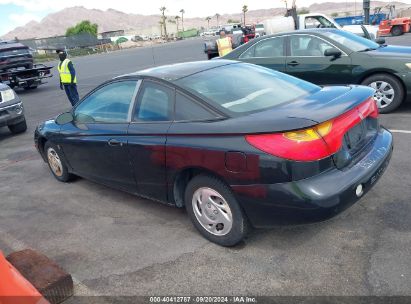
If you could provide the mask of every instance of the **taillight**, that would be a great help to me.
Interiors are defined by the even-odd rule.
[[[345,133],[363,119],[367,117],[378,118],[378,109],[373,98],[369,99],[355,108],[334,119],[325,122],[310,128],[282,133],[267,134],[247,135],[246,138],[247,142],[258,149],[272,155],[287,159],[298,161],[313,161],[322,159],[332,155],[340,150]]]

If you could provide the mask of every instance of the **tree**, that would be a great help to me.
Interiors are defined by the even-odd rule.
[[[66,31],[66,36],[70,36],[75,35],[82,33],[88,33],[96,37],[97,37],[98,30],[98,26],[97,24],[93,24],[89,21],[87,20],[86,20],[79,22],[79,23],[72,27],[69,27]]]
[[[344,16],[349,16],[351,14],[348,12],[343,13],[346,15]]]
[[[209,24],[211,19],[212,19],[209,15],[208,18],[207,16],[205,20],[207,21],[207,29],[209,29]]]
[[[248,7],[247,5],[243,5],[242,10],[244,18],[243,17],[244,23],[244,27],[246,24],[246,14],[248,11]]]
[[[167,17],[165,16],[166,6],[165,8],[164,6],[160,8],[161,13],[162,11],[162,17],[161,15],[162,20],[162,24],[164,29],[164,35],[167,40],[168,35],[167,34],[166,21]]]
[[[303,8],[299,10],[298,9],[297,14],[307,14],[311,12],[306,8]]]
[[[160,35],[162,38],[163,34],[163,21],[160,21],[158,22],[160,26]]]
[[[180,16],[176,15],[178,16],[174,16],[176,17],[174,18],[176,22],[177,32],[179,32],[179,22]]]
[[[332,13],[331,15],[333,18],[338,17],[339,14],[336,12]]]
[[[116,40],[115,44],[116,42],[117,45],[128,41],[128,39],[124,37],[120,37]]]
[[[227,20],[227,23],[231,24],[232,23],[240,23],[240,21],[235,19],[231,19],[231,18]]]
[[[216,12],[215,16],[217,20],[217,26],[219,26],[219,18],[221,15],[217,13]]]
[[[180,10],[181,15],[182,25],[182,30],[184,33],[184,18],[185,10],[183,9]]]

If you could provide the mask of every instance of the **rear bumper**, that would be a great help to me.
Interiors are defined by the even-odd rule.
[[[313,177],[293,182],[267,185],[231,185],[237,198],[254,227],[267,227],[279,224],[295,224],[315,222],[325,220],[338,214],[356,202],[370,190],[382,175],[390,160],[393,148],[393,139],[391,133],[382,127],[369,152],[357,163],[351,167],[342,170],[332,169]],[[356,193],[357,187],[361,184],[363,191],[359,197]]]
[[[24,109],[21,101],[18,103],[5,107],[0,107],[0,127],[8,126],[17,124],[25,120],[24,111]]]

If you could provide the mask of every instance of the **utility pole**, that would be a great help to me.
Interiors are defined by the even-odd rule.
[[[370,0],[363,0],[364,19],[364,23],[365,25],[369,25],[370,19]]]

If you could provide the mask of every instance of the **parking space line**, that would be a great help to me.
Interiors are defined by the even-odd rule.
[[[389,130],[394,133],[398,133],[411,134],[411,131],[407,130],[399,130],[391,129],[393,130]]]

